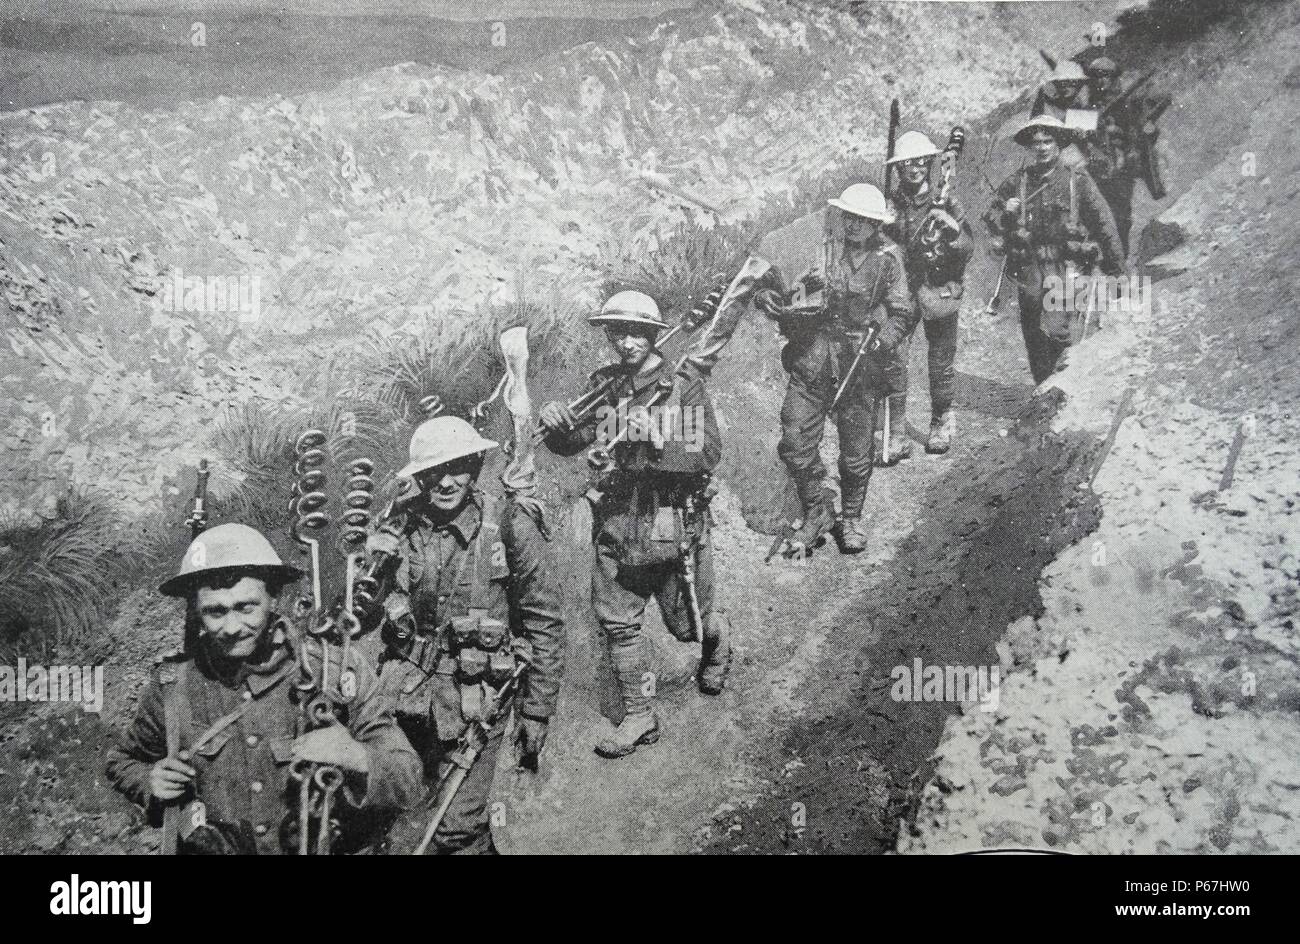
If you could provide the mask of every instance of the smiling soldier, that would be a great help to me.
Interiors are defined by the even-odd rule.
[[[722,692],[732,658],[725,616],[714,610],[713,564],[706,487],[722,453],[719,432],[702,373],[685,364],[680,372],[655,349],[659,331],[667,327],[654,300],[640,291],[622,291],[612,296],[588,322],[602,327],[618,359],[591,375],[593,390],[609,384],[601,403],[627,427],[599,472],[599,500],[593,502],[595,554],[592,583],[593,608],[606,636],[624,707],[624,716],[611,734],[599,740],[594,749],[603,757],[619,758],[659,739],[659,721],[651,706],[653,686],[642,626],[647,601],[654,595],[668,630],[682,642],[699,638],[703,646],[696,676],[699,691],[712,696]],[[561,455],[573,455],[597,441],[595,414],[581,420],[564,402],[550,402],[538,412],[548,448]],[[661,391],[670,389],[676,394],[677,416],[694,419],[695,436],[662,438],[647,404]]]
[[[358,802],[357,816],[341,815],[343,831],[335,850],[352,851],[376,838],[370,831],[371,815],[415,803],[420,791],[419,762],[380,694],[373,667],[353,649],[348,665],[357,681],[357,690],[346,707],[346,722],[304,732],[296,682],[302,659],[300,633],[273,609],[281,589],[301,576],[299,569],[284,565],[264,535],[243,524],[223,524],[202,534],[189,546],[178,574],[161,585],[160,593],[188,600],[198,628],[190,650],[182,657],[164,662],[141,699],[135,719],[107,758],[107,775],[114,788],[145,809],[152,823],[165,825],[164,850],[185,853],[279,853],[290,849],[289,827],[296,822],[296,786],[291,789],[289,769],[294,760],[335,767],[344,773],[346,788]],[[305,656],[314,673],[320,675],[320,649],[309,645]],[[335,648],[329,676],[342,677]],[[163,816],[167,806],[184,807],[182,816]]]
[[[1045,114],[1030,118],[1013,137],[1027,151],[1030,162],[999,186],[985,221],[1007,254],[1007,275],[1017,283],[1021,325],[1034,384],[1040,384],[1063,366],[1067,348],[1083,336],[1090,312],[1078,312],[1073,306],[1051,303],[1053,285],[1073,286],[1075,272],[1089,276],[1095,266],[1108,276],[1121,273],[1125,256],[1113,216],[1092,178],[1081,168],[1064,165],[1060,149],[1074,137],[1060,120]]]
[[[369,552],[387,555],[397,561],[392,590],[384,597],[381,630],[367,641],[383,647],[378,657],[382,690],[393,699],[399,722],[423,760],[426,783],[436,784],[450,769],[459,739],[471,721],[482,720],[489,697],[524,663],[528,665],[516,703],[515,745],[519,765],[535,771],[557,703],[565,646],[558,588],[545,558],[548,534],[541,502],[516,494],[503,501],[475,487],[487,452],[497,446],[459,417],[439,417],[422,422],[411,438],[410,461],[398,474],[414,481],[419,491],[400,516],[379,528],[369,541]],[[486,747],[472,767],[431,840],[438,854],[495,854],[487,805],[509,710],[489,730]]]
[[[782,431],[777,450],[793,481],[802,507],[803,525],[794,535],[794,542],[809,549],[835,524],[835,516],[824,497],[825,470],[820,451],[826,420],[833,415],[838,429],[841,506],[838,526],[841,551],[849,555],[864,552],[868,541],[863,514],[874,458],[874,429],[879,406],[891,389],[887,376],[891,353],[913,332],[919,313],[911,300],[903,254],[883,229],[896,220],[881,190],[864,182],[849,186],[840,196],[827,202],[843,221],[843,244],[830,253],[826,272],[808,276],[824,283],[827,299],[825,307],[812,313],[788,304],[782,292],[768,288],[755,294],[754,306],[778,324],[787,341],[780,357],[789,377],[780,415]]]

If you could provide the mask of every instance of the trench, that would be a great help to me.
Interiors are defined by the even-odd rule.
[[[738,809],[718,829],[707,851],[721,853],[881,853],[893,850],[901,828],[910,828],[947,719],[962,707],[950,702],[902,702],[891,699],[891,667],[912,665],[918,657],[925,665],[998,666],[994,647],[1012,621],[1043,612],[1037,584],[1041,571],[1059,552],[1094,529],[1100,517],[1098,501],[1086,485],[1098,443],[1085,433],[1059,437],[1048,429],[1064,395],[1054,389],[1030,399],[1006,436],[988,439],[970,465],[954,465],[926,488],[920,499],[925,516],[898,546],[893,560],[871,576],[872,589],[853,597],[827,638],[817,676],[819,686],[842,693],[842,701],[813,717],[789,719],[791,724],[755,766],[788,772],[754,805]]]

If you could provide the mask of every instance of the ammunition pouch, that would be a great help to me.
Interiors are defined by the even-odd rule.
[[[510,643],[510,635],[504,623],[472,610],[470,614],[453,619],[444,638],[456,660],[456,678],[462,684],[477,684],[484,681],[497,686],[506,680],[514,670],[516,661]]]
[[[923,320],[938,320],[958,313],[964,292],[963,282],[952,281],[939,285],[932,285],[926,282],[917,287],[916,296]]]
[[[1031,234],[1026,228],[1016,228],[1008,233],[1003,239],[1004,249],[1008,257],[1014,262],[1023,263],[1035,257],[1035,249],[1031,245]]]

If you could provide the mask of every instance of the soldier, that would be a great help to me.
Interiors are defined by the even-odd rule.
[[[756,293],[753,304],[778,323],[787,340],[781,360],[790,377],[781,411],[782,436],[777,450],[794,482],[803,510],[803,523],[792,542],[810,548],[834,523],[834,513],[825,503],[823,484],[825,470],[819,453],[824,426],[838,391],[839,464],[841,503],[838,540],[843,553],[855,554],[865,550],[867,534],[861,518],[874,458],[874,431],[879,400],[889,389],[884,376],[888,356],[915,328],[917,312],[910,297],[902,252],[881,228],[895,220],[880,190],[871,184],[854,184],[828,205],[842,214],[844,238],[842,247],[828,246],[827,272],[804,277],[804,286],[815,286],[824,278],[827,304],[811,314],[786,305],[783,291],[767,288]],[[879,329],[868,351],[861,351],[868,327]]]
[[[419,492],[405,502],[403,511],[378,527],[368,540],[368,550],[394,562],[390,590],[383,595],[381,631],[365,638],[378,655],[381,690],[394,701],[397,718],[423,762],[426,782],[433,786],[448,772],[457,742],[471,720],[482,720],[486,687],[497,688],[514,672],[517,658],[529,664],[516,703],[515,748],[519,764],[535,769],[556,706],[565,648],[558,590],[546,561],[547,528],[541,503],[518,495],[498,500],[475,487],[487,451],[497,446],[459,417],[439,417],[422,422],[411,438],[410,461],[397,476],[414,480]],[[496,854],[487,806],[505,726],[504,716],[489,733],[488,741],[435,833],[433,843],[437,853]]]
[[[1063,60],[1058,62],[1045,82],[1041,85],[1031,110],[1031,118],[1046,113],[1065,123],[1068,110],[1088,108],[1088,78],[1080,64],[1072,60]]]
[[[715,611],[712,549],[707,506],[709,477],[722,455],[719,433],[702,371],[683,364],[680,372],[655,349],[659,332],[667,327],[653,299],[638,290],[613,294],[589,323],[602,326],[619,359],[591,374],[593,391],[613,379],[597,411],[580,418],[562,402],[549,402],[538,411],[548,449],[569,456],[597,442],[598,425],[611,432],[612,449],[591,455],[600,474],[592,498],[595,553],[592,578],[592,607],[607,639],[625,714],[611,735],[601,738],[594,748],[602,757],[617,758],[658,740],[659,722],[651,704],[653,681],[641,630],[646,604],[654,595],[667,628],[679,641],[701,640],[702,650],[696,677],[700,692],[715,696],[723,690],[732,657],[725,614]]]
[[[357,688],[349,702],[340,688],[330,696],[337,703],[347,702],[341,723],[304,731],[303,691],[297,683],[303,646],[313,677],[320,677],[321,647],[306,643],[296,629],[273,610],[281,589],[301,576],[300,570],[283,564],[268,541],[258,531],[240,524],[224,524],[197,536],[186,553],[178,574],[161,585],[162,594],[187,599],[198,623],[193,652],[163,662],[153,683],[146,688],[131,726],[107,755],[107,774],[112,786],[143,808],[155,825],[163,824],[165,851],[275,854],[295,848],[297,786],[290,782],[291,761],[329,765],[345,773],[343,785],[360,804],[352,820],[341,810],[344,830],[336,849],[351,851],[376,837],[365,829],[373,812],[407,807],[419,798],[419,762],[380,694],[372,666],[353,649],[347,661]],[[329,679],[343,679],[338,647],[328,655]],[[163,815],[169,806],[182,814]]]
[[[1109,57],[1099,56],[1091,61],[1085,69],[1091,83],[1091,100],[1099,110],[1098,128],[1088,136],[1087,167],[1113,214],[1124,250],[1127,255],[1132,222],[1132,202],[1136,181],[1142,177],[1153,199],[1163,199],[1165,193],[1154,153],[1154,144],[1158,136],[1155,120],[1169,105],[1169,99],[1163,96],[1153,101],[1134,93],[1120,102],[1123,92],[1119,67]]]
[[[1034,383],[1039,385],[1061,366],[1062,354],[1079,335],[1086,316],[1071,304],[1043,304],[1048,292],[1065,292],[1074,299],[1074,273],[1088,274],[1096,263],[1108,275],[1119,274],[1123,268],[1124,255],[1112,215],[1093,181],[1082,168],[1065,166],[1059,157],[1062,145],[1072,137],[1060,121],[1046,114],[1029,119],[1013,138],[1030,153],[1031,163],[1016,172],[997,189],[995,199],[985,219],[1007,254],[1007,276],[1017,283],[1022,330]]]
[[[951,194],[937,195],[930,183],[931,160],[940,153],[923,133],[910,131],[899,137],[894,157],[887,162],[898,166],[900,183],[891,196],[896,221],[884,230],[904,251],[909,291],[924,326],[928,350],[928,370],[931,399],[931,422],[925,451],[934,454],[947,453],[956,427],[951,405],[954,399],[958,309],[964,292],[963,277],[972,252],[973,238],[962,207]],[[908,356],[906,338],[890,356],[886,375],[891,384],[891,439],[888,452],[891,457],[905,458],[911,451],[905,431]]]

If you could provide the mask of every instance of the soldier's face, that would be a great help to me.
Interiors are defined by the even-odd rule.
[[[1059,144],[1051,133],[1041,130],[1037,130],[1032,133],[1029,145],[1030,152],[1034,159],[1035,164],[1040,165],[1049,164],[1056,160],[1059,155]]]
[[[436,467],[417,476],[417,481],[426,496],[430,507],[440,513],[449,514],[458,511],[467,499],[480,464],[478,456],[467,456],[462,459]]]
[[[900,175],[902,180],[914,189],[918,187],[927,179],[929,167],[929,159],[923,158],[900,162]]]
[[[844,229],[846,241],[857,243],[865,242],[875,236],[878,227],[874,222],[863,217],[852,214],[844,213]]]
[[[260,579],[246,576],[233,586],[225,589],[198,587],[196,598],[196,607],[201,620],[201,632],[213,654],[228,660],[245,660],[256,651],[270,620],[273,602],[265,583]]]
[[[628,368],[638,368],[644,363],[653,347],[654,331],[636,328],[635,326],[609,325],[606,329],[606,337],[619,358],[622,365]]]

